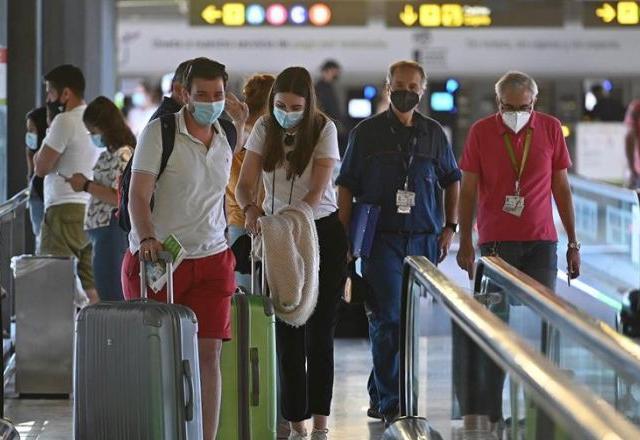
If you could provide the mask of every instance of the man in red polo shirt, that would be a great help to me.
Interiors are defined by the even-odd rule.
[[[552,116],[534,111],[538,89],[534,80],[523,72],[508,72],[497,82],[496,91],[499,112],[475,123],[469,131],[460,167],[463,171],[460,205],[460,249],[457,256],[458,265],[473,277],[475,257],[472,235],[473,212],[478,199],[478,214],[479,244],[482,255],[498,255],[514,266],[553,290],[557,272],[557,235],[553,220],[551,200],[553,194],[563,224],[568,236],[567,267],[572,278],[577,278],[580,268],[579,245],[576,237],[574,211],[567,171],[571,163],[559,121]]]
[[[628,128],[625,140],[627,160],[630,172],[629,187],[633,189],[640,187],[640,99],[636,99],[629,104],[625,118],[625,123]]]
[[[552,116],[534,111],[538,88],[532,77],[520,72],[508,72],[496,83],[495,90],[499,112],[476,122],[469,131],[460,167],[463,171],[459,206],[460,248],[457,257],[458,265],[472,277],[474,273],[475,253],[472,237],[473,217],[477,199],[478,242],[482,256],[495,255],[553,290],[557,274],[557,237],[552,214],[552,194],[569,240],[568,250],[566,254],[568,271],[571,278],[578,277],[580,269],[579,244],[576,237],[574,212],[567,171],[571,163],[559,121]],[[455,357],[464,357],[471,370],[460,367],[456,373],[456,382],[466,381],[483,371],[481,385],[474,383],[472,392],[458,394],[466,424],[468,415],[486,415],[491,423],[500,424],[502,416],[502,388],[505,374],[460,333],[454,330]],[[510,303],[504,297],[500,303],[492,305],[491,309],[503,319],[508,320]],[[548,327],[543,325],[541,337],[543,352],[547,350]]]

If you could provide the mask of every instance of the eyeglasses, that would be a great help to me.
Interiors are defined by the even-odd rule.
[[[510,104],[506,104],[501,101],[499,102],[500,106],[503,111],[507,111],[509,112],[513,111],[518,112],[531,112],[533,109],[534,103],[533,100],[530,104],[526,105],[518,106],[514,106]]]

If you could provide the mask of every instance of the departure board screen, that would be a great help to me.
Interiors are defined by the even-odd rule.
[[[387,1],[386,6],[386,24],[391,27],[418,28],[457,28],[524,27],[561,27],[564,23],[564,13],[563,2],[521,0],[499,1],[480,1],[459,2],[449,1]]]
[[[334,1],[224,1],[190,0],[190,24],[196,26],[251,27],[309,26],[314,27],[339,26],[362,26],[368,23],[368,2],[356,0]]]

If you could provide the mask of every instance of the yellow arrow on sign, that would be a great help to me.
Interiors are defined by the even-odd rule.
[[[419,17],[418,13],[417,13],[412,5],[405,5],[404,9],[399,15],[400,21],[406,26],[413,26],[417,21]]]
[[[608,3],[604,3],[601,8],[596,9],[596,16],[600,17],[605,23],[611,23],[616,17],[616,10],[613,6]]]
[[[221,19],[223,15],[222,10],[217,9],[214,5],[209,5],[202,11],[201,16],[206,23],[212,24]]]

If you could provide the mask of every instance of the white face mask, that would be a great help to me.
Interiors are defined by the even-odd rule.
[[[507,112],[503,112],[501,115],[504,123],[516,133],[518,133],[528,122],[531,116],[531,112],[515,111],[511,111]]]

